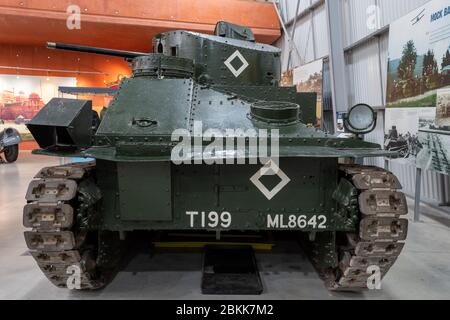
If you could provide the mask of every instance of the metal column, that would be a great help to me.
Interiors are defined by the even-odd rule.
[[[290,54],[294,49],[296,53],[298,58],[301,65],[304,63],[303,59],[301,56],[298,48],[294,41],[293,37],[292,37],[290,32],[287,29],[284,21],[282,16],[281,15],[280,10],[278,6],[278,0],[272,0],[272,3],[277,14],[279,21],[284,32],[284,36],[287,38],[289,46]],[[298,16],[296,13],[296,17]]]
[[[341,11],[341,1],[331,0],[326,0],[325,2],[327,17],[329,36],[329,44],[330,54],[329,56],[330,68],[331,88],[334,112],[333,112],[335,131],[336,129],[336,114],[340,112],[344,113],[348,111],[349,107],[349,103],[347,87],[343,38],[344,30],[343,15]]]
[[[422,170],[421,168],[417,168],[416,173],[416,183],[415,198],[414,217],[414,222],[420,222],[420,212],[421,194],[421,190],[422,174]]]
[[[442,173],[440,176],[441,194],[442,201],[439,205],[439,206],[444,207],[450,207],[450,200],[448,196],[448,193],[446,189],[445,177]]]

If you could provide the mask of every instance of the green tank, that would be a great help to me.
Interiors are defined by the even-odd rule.
[[[92,158],[96,161],[69,164],[42,169],[29,184],[24,211],[25,240],[40,269],[55,286],[73,289],[98,289],[107,285],[126,249],[125,242],[134,231],[181,231],[210,232],[219,237],[228,232],[252,232],[283,231],[301,235],[312,262],[330,290],[347,290],[374,289],[392,266],[403,248],[407,232],[407,204],[398,179],[387,170],[354,164],[356,159],[394,155],[376,144],[365,142],[358,137],[373,130],[376,124],[376,113],[367,105],[358,105],[351,109],[344,121],[347,130],[355,134],[355,138],[340,138],[316,129],[316,94],[298,93],[294,87],[280,87],[280,49],[256,42],[251,29],[220,21],[213,36],[186,31],[176,31],[159,34],[153,40],[154,53],[140,53],[53,43],[48,44],[49,48],[87,52],[124,57],[132,64],[133,76],[123,80],[108,109],[99,121],[90,101],[54,98],[27,125],[40,147],[33,153],[50,156]]]

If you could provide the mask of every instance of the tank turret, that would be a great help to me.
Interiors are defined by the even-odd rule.
[[[278,85],[281,75],[280,62],[281,50],[269,45],[255,43],[253,33],[235,32],[236,28],[221,22],[216,29],[217,35],[208,35],[187,31],[176,31],[163,33],[156,36],[153,42],[154,52],[170,56],[174,56],[191,59],[195,62],[195,72],[194,77],[198,82],[206,84],[223,85],[274,86]],[[235,34],[244,34],[241,38]]]
[[[225,22],[219,22],[214,30],[215,36],[180,30],[158,34],[153,40],[154,54],[190,59],[194,62],[194,79],[203,84],[225,85],[272,86],[278,85],[281,75],[281,67],[280,62],[281,52],[278,48],[268,45],[255,43],[255,39],[251,29]],[[134,52],[52,42],[48,42],[47,47],[51,49],[57,49],[122,57],[130,61],[138,57],[149,56],[149,53]]]

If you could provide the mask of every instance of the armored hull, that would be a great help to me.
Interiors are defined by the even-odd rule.
[[[377,145],[357,139],[341,139],[314,128],[316,100],[315,94],[297,93],[295,88],[280,88],[279,49],[254,43],[251,30],[221,23],[214,37],[183,31],[161,34],[154,39],[155,54],[121,53],[125,58],[132,59],[133,77],[123,81],[113,101],[98,127],[92,125],[92,111],[89,101],[62,99],[53,100],[27,125],[41,147],[36,153],[54,156],[73,156],[94,158],[96,162],[44,168],[29,185],[23,223],[32,230],[25,233],[27,243],[43,272],[57,286],[66,287],[71,279],[66,270],[74,266],[81,276],[81,289],[98,289],[107,284],[122,253],[123,234],[141,230],[190,230],[220,233],[234,231],[282,231],[308,234],[307,246],[311,259],[331,290],[350,290],[370,288],[374,272],[382,279],[400,254],[407,231],[407,220],[400,218],[408,211],[398,178],[379,168],[340,164],[339,160],[389,155]]]

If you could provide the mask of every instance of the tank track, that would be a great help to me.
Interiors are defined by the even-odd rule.
[[[409,213],[405,195],[397,190],[402,188],[399,181],[392,173],[380,168],[355,165],[342,165],[340,168],[341,176],[353,184],[358,193],[353,200],[351,205],[354,209],[359,210],[360,218],[359,229],[357,233],[345,233],[345,242],[338,247],[339,267],[337,271],[337,277],[328,286],[331,291],[357,291],[368,289],[368,282],[373,273],[368,272],[368,267],[375,266],[379,268],[381,279],[385,276],[400,255],[407,237],[408,225],[408,220],[401,217]]]
[[[109,277],[97,267],[98,238],[91,239],[88,228],[83,228],[83,222],[95,216],[95,205],[101,197],[100,192],[91,181],[96,163],[83,163],[44,168],[38,173],[30,184],[26,196],[27,204],[24,208],[23,217],[24,226],[32,229],[24,234],[27,245],[39,267],[48,279],[57,287],[66,288],[72,274],[71,267],[80,270],[80,290],[93,290],[102,288],[107,284]],[[379,266],[382,278],[386,275],[401,253],[407,236],[408,220],[401,218],[409,212],[404,194],[398,191],[401,187],[400,181],[391,173],[381,168],[352,165],[344,165],[340,167],[341,177],[348,180],[358,192],[347,209],[359,211],[360,217],[358,232],[345,234],[345,241],[337,244],[339,260],[339,267],[326,281],[328,289],[335,291],[360,291],[368,288],[368,280],[371,275],[367,271],[370,266]]]
[[[99,271],[96,265],[97,247],[97,237],[92,237],[89,230],[82,226],[83,219],[90,219],[95,213],[95,204],[101,197],[100,192],[91,181],[96,164],[92,162],[44,168],[34,177],[29,186],[26,196],[28,202],[23,211],[23,223],[26,228],[32,228],[24,233],[26,243],[39,267],[48,279],[56,286],[60,288],[68,288],[70,283],[73,279],[74,270],[79,273],[80,284],[71,289],[91,290],[102,288],[106,283],[106,279]]]

